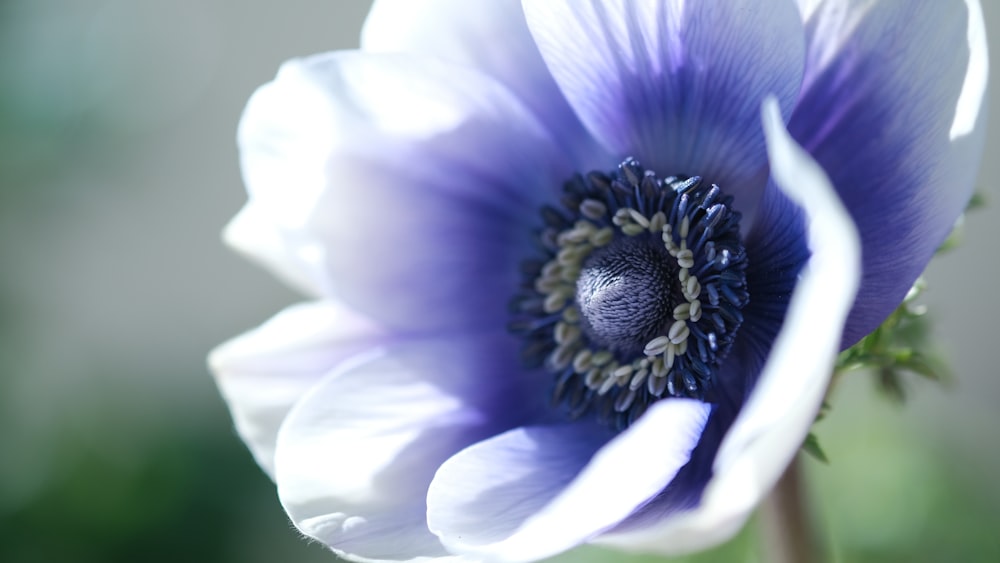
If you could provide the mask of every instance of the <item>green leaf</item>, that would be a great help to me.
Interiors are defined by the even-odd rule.
[[[895,369],[890,367],[878,369],[876,383],[878,388],[888,399],[901,404],[905,401],[907,392],[900,373]]]
[[[895,402],[902,402],[906,399],[907,374],[913,375],[940,382],[950,380],[948,369],[944,362],[927,352],[930,348],[930,323],[926,313],[926,308],[916,303],[919,296],[927,286],[921,277],[915,284],[898,308],[876,329],[856,344],[839,355],[835,368],[833,386],[840,377],[849,372],[865,370],[874,374],[876,386],[885,396]]]
[[[820,446],[817,436],[814,433],[810,432],[807,436],[802,446],[803,451],[809,454],[822,463],[829,464],[829,460],[825,453]]]
[[[970,200],[966,207],[966,213],[971,211],[975,211],[984,208],[987,204],[987,199],[985,195],[981,192],[975,192],[970,199]]]

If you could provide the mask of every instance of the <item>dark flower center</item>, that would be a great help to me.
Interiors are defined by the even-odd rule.
[[[633,356],[641,353],[646,343],[663,332],[672,318],[673,303],[678,301],[674,290],[679,269],[663,244],[646,237],[618,237],[608,245],[595,249],[585,261],[576,285],[576,302],[581,314],[580,324],[592,343],[616,353]]]
[[[539,256],[523,261],[524,284],[511,303],[514,319],[509,328],[524,337],[523,357],[530,367],[543,367],[554,376],[553,405],[562,405],[574,419],[592,412],[615,429],[623,429],[642,414],[651,403],[671,396],[713,401],[715,374],[728,352],[743,320],[741,310],[749,301],[745,277],[746,257],[739,233],[740,213],[732,209],[732,196],[724,196],[716,185],[705,185],[700,178],[658,177],[629,158],[610,174],[595,172],[575,176],[564,185],[563,209],[544,207],[541,212],[544,225],[539,234]]]

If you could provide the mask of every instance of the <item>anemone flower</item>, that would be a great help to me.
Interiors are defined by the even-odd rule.
[[[668,554],[706,547],[734,534],[800,448],[822,400],[836,353],[871,331],[898,305],[968,201],[983,141],[987,51],[978,1],[729,0],[725,2],[378,0],[364,26],[361,49],[290,61],[251,98],[240,125],[239,142],[249,202],[227,228],[226,241],[269,267],[312,298],[214,351],[210,363],[242,439],[276,484],[281,502],[297,529],[351,560],[397,560],[445,557],[507,561],[538,560],[587,542]]]

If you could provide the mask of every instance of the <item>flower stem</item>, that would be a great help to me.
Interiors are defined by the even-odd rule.
[[[762,535],[764,558],[768,563],[809,563],[823,561],[824,557],[819,547],[804,489],[804,477],[802,473],[801,460],[797,457],[789,465],[771,493],[761,507],[760,520],[760,530]]]

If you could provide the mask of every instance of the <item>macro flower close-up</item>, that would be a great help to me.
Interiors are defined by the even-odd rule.
[[[290,60],[250,98],[237,135],[248,202],[225,230],[226,241],[301,291],[308,299],[214,350],[209,361],[242,440],[276,485],[281,504],[298,530],[350,560],[402,560],[457,556],[473,560],[534,561],[590,542],[628,551],[675,554],[707,548],[734,536],[800,450],[825,398],[836,356],[875,329],[899,306],[972,197],[984,140],[988,58],[979,0],[726,0],[547,1],[377,0],[363,27],[361,48]]]

